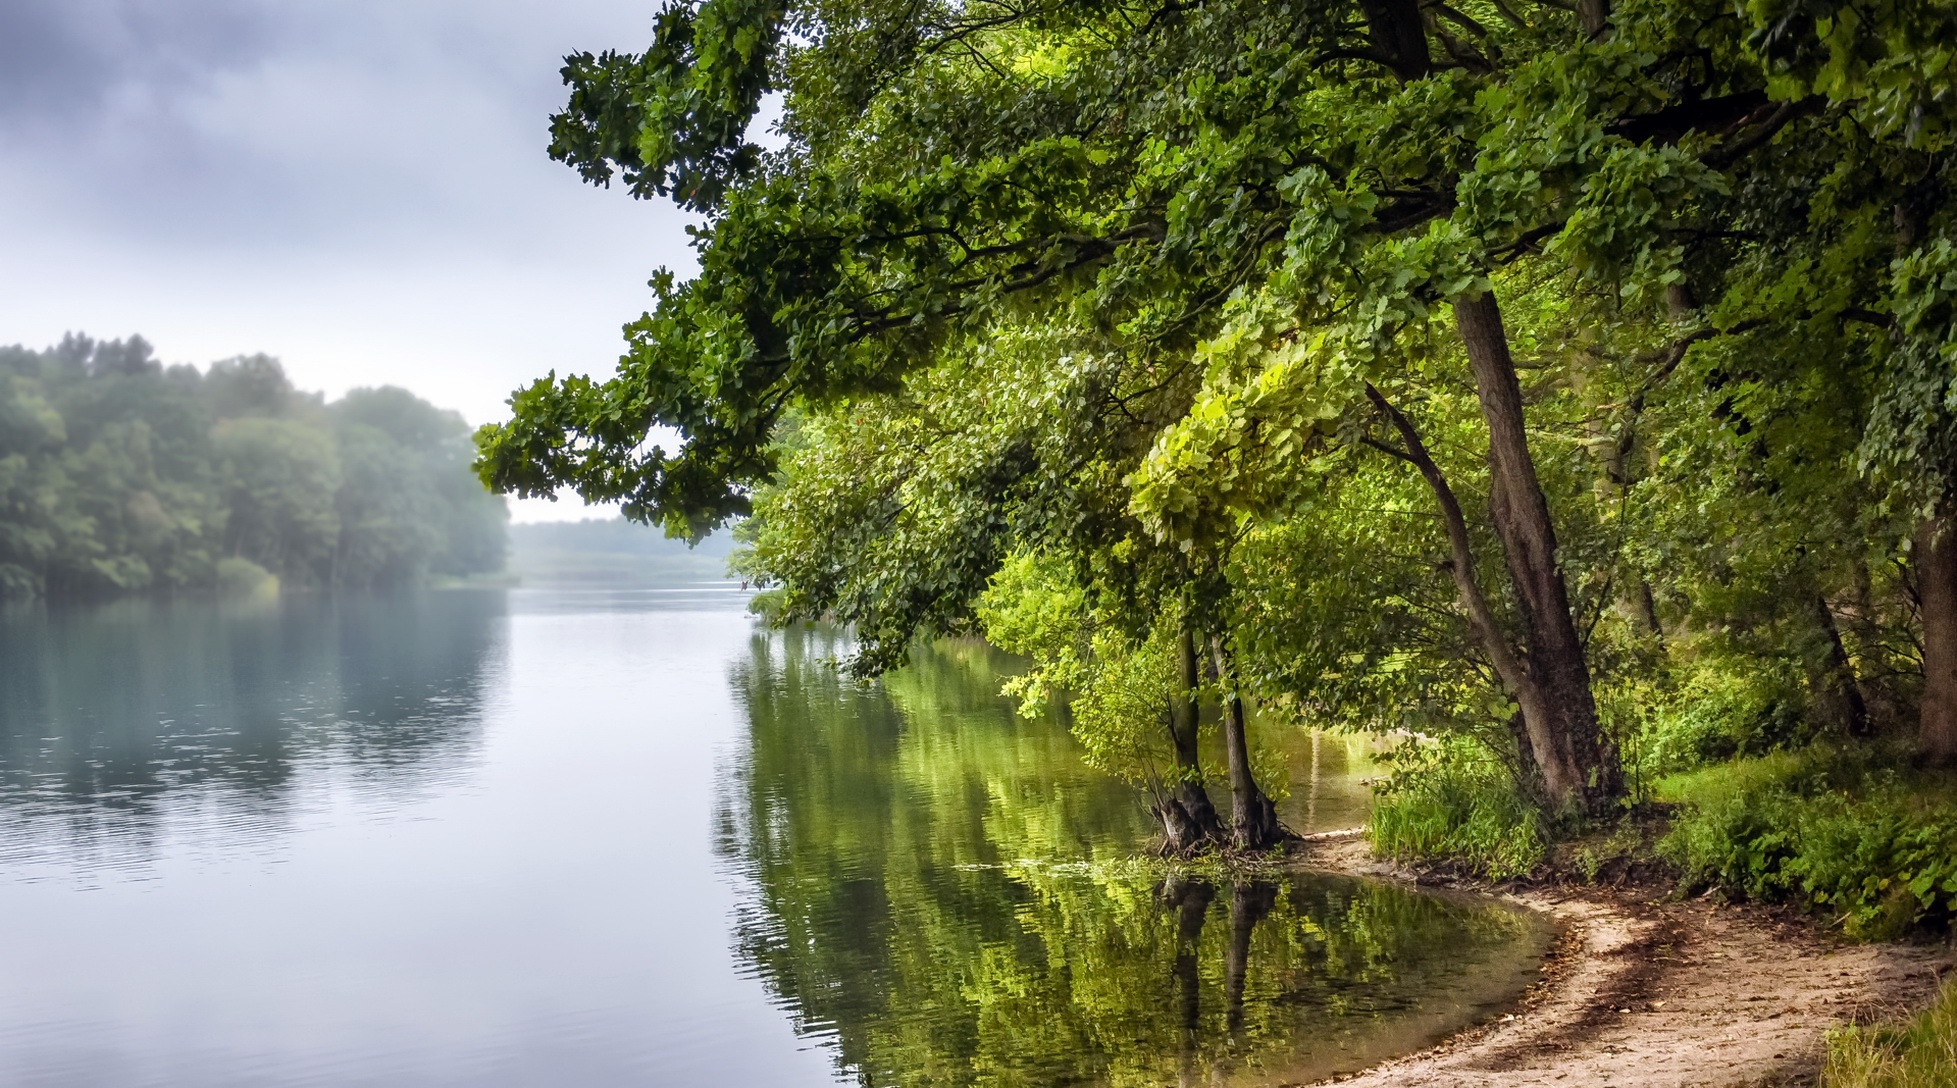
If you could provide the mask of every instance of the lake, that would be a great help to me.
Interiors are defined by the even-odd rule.
[[[449,591],[380,598],[289,598],[251,603],[143,602],[0,612],[0,1082],[11,1085],[1247,1085],[1315,1079],[1420,1046],[1499,1010],[1533,979],[1551,932],[1534,916],[1492,903],[1325,875],[1237,881],[1140,863],[1151,825],[1136,791],[1083,768],[1062,721],[1018,718],[996,693],[1008,660],[978,644],[943,643],[876,685],[851,683],[825,664],[848,647],[834,631],[757,629],[739,592],[698,587]],[[1284,816],[1301,830],[1350,824],[1363,815],[1362,751],[1336,737],[1288,739],[1293,785]]]

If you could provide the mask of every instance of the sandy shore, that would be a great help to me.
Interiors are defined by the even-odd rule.
[[[1540,983],[1513,1015],[1340,1081],[1343,1085],[1613,1088],[1815,1084],[1828,1027],[1895,1015],[1922,1004],[1954,962],[1949,947],[1902,944],[1854,945],[1839,941],[1806,919],[1789,919],[1753,908],[1669,901],[1661,889],[1575,886],[1502,891],[1496,894],[1559,919],[1565,934]],[[1298,867],[1413,881],[1413,874],[1372,858],[1355,831],[1313,837],[1294,863]]]

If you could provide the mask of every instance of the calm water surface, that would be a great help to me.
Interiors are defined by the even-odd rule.
[[[1016,719],[995,695],[1002,661],[980,647],[944,646],[876,687],[847,683],[821,662],[845,648],[823,632],[757,632],[732,591],[484,591],[341,601],[299,598],[252,606],[128,602],[96,608],[0,613],[0,1084],[23,1085],[1061,1085],[1258,1084],[1335,1073],[1420,1044],[1496,1009],[1530,979],[1548,935],[1532,918],[1490,905],[1342,879],[1169,880],[1129,861],[1149,828],[1133,792],[1082,769],[1062,724]],[[1345,747],[1327,739],[1293,745],[1293,826],[1348,824],[1361,805]]]

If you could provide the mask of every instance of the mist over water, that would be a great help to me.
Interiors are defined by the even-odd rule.
[[[875,686],[846,681],[823,662],[848,647],[829,631],[759,631],[724,583],[282,598],[243,605],[156,601],[0,612],[0,956],[0,1083],[30,1085],[968,1084],[1001,1075],[1032,1083],[1171,1084],[1195,1070],[1229,1084],[1336,1067],[1412,1046],[1484,1012],[1532,975],[1542,934],[1512,912],[1346,880],[1174,880],[1131,862],[1149,828],[1135,793],[1082,767],[1062,721],[1018,719],[996,693],[1003,659],[980,646],[945,645]],[[1333,804],[1332,755],[1321,752],[1322,804]]]

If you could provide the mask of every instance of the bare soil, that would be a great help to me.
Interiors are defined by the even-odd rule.
[[[1955,960],[1945,944],[1847,944],[1811,919],[1750,907],[1671,899],[1668,886],[1626,882],[1620,886],[1552,883],[1490,892],[1558,919],[1565,933],[1540,982],[1512,1013],[1425,1050],[1339,1080],[1345,1085],[1593,1088],[1815,1085],[1829,1027],[1902,1015],[1926,1002]],[[1311,837],[1296,861],[1297,866],[1431,884],[1434,879],[1374,859],[1355,830]]]

